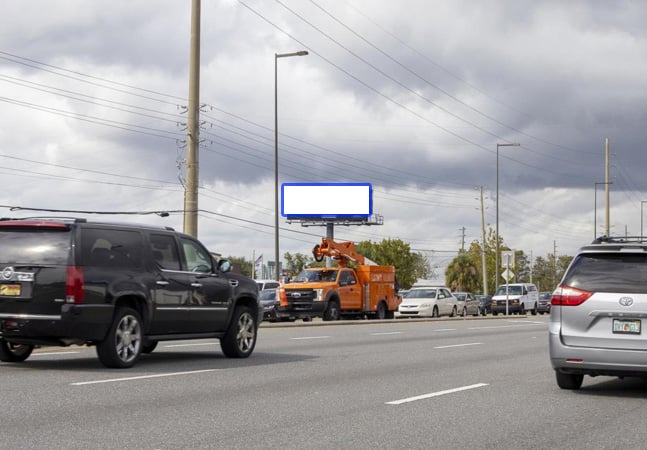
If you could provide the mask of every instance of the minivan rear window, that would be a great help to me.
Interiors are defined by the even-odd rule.
[[[49,264],[66,265],[68,261],[71,245],[71,233],[69,228],[35,227],[22,227],[0,228],[0,264],[32,264],[36,265]]]
[[[630,253],[585,253],[577,256],[564,279],[563,284],[590,292],[641,293],[647,293],[647,255]]]

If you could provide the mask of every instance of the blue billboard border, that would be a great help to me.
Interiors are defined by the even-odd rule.
[[[366,183],[351,182],[343,183],[308,183],[304,182],[298,183],[296,182],[292,183],[288,182],[281,185],[281,205],[280,210],[283,217],[294,220],[296,219],[303,218],[311,219],[316,218],[324,220],[347,219],[364,219],[373,215],[373,208],[372,183]],[[369,189],[369,210],[368,214],[337,214],[333,215],[317,214],[286,215],[284,212],[284,192],[285,186],[367,186]]]

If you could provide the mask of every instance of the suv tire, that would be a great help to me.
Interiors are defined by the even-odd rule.
[[[32,345],[16,344],[10,343],[0,339],[0,361],[9,362],[22,362],[26,360],[31,354],[33,350],[34,346]]]
[[[112,325],[105,339],[97,344],[96,349],[98,357],[101,363],[110,368],[128,368],[133,366],[140,357],[142,349],[142,322],[138,314],[134,309],[126,307],[119,307],[116,311]]]
[[[235,310],[232,319],[225,335],[220,342],[221,348],[223,352],[227,357],[236,358],[246,358],[251,355],[256,343],[258,325],[255,318],[256,316],[247,306],[238,306]]]

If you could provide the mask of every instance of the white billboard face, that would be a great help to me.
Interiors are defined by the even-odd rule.
[[[372,186],[368,183],[284,183],[281,187],[281,215],[290,218],[327,218],[368,217],[372,214]]]

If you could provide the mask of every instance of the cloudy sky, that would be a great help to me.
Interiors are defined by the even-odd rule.
[[[201,132],[198,235],[212,249],[227,255],[274,259],[274,54],[308,50],[309,56],[278,59],[279,182],[372,182],[374,212],[383,216],[383,226],[336,227],[335,238],[355,241],[399,238],[426,255],[433,267],[442,268],[461,247],[481,237],[480,188],[484,191],[485,223],[496,227],[497,144],[520,143],[519,147],[499,148],[499,229],[505,244],[534,256],[572,254],[583,244],[605,230],[605,185],[605,161],[605,138],[610,140],[610,233],[640,235],[642,200],[646,200],[647,84],[647,3],[634,1],[432,0],[204,0],[201,13]],[[183,209],[191,4],[190,0],[73,0],[41,1],[5,3],[0,21],[0,200],[2,217],[52,213],[9,210],[16,206],[39,209],[145,213]],[[280,252],[309,252],[326,230],[280,221]],[[144,222],[183,228],[182,213],[163,218],[153,214],[99,216],[104,220]]]

